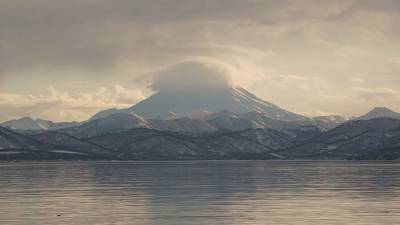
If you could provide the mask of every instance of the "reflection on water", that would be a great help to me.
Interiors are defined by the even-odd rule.
[[[271,161],[197,161],[195,162],[76,162],[54,163],[12,163],[0,165],[0,224],[135,224],[168,225],[191,224],[324,224],[400,224],[400,164],[384,162],[293,162]]]

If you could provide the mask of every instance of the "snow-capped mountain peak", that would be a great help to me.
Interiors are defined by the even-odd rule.
[[[241,114],[255,111],[256,112],[264,113],[267,117],[285,121],[300,121],[307,120],[307,117],[287,111],[271,103],[264,101],[243,88],[226,87],[224,88],[205,90],[188,90],[184,89],[170,90],[161,90],[146,99],[127,109],[111,109],[99,112],[91,118],[91,120],[100,118],[117,113],[133,112],[147,119],[162,119],[171,118],[172,113],[176,118],[183,117],[188,117],[196,112],[208,112],[200,115],[219,112],[226,110],[235,113]]]

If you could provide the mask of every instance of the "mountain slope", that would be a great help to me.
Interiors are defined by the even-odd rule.
[[[104,148],[88,142],[83,141],[62,133],[55,131],[47,131],[43,133],[30,136],[20,134],[6,128],[0,127],[0,160],[56,160],[61,159],[65,160],[70,159],[111,159],[116,158],[116,155]]]
[[[330,130],[337,127],[342,124],[348,121],[349,119],[346,118],[341,116],[333,115],[329,115],[331,116],[324,116],[314,117],[313,119],[318,126],[326,130]]]
[[[15,132],[6,128],[0,127],[0,150],[37,150],[49,148],[51,146],[44,143],[24,135]]]
[[[94,158],[95,156],[90,157],[77,151],[68,151],[49,144],[4,128],[0,127],[0,160],[43,160],[50,159],[48,160],[61,159],[71,159]]]
[[[383,117],[396,119],[400,120],[400,113],[395,112],[387,108],[383,107],[376,107],[366,114],[358,118],[360,120],[368,120],[378,118],[383,118]]]
[[[197,134],[208,133],[217,132],[218,128],[207,122],[202,120],[189,118],[185,117],[181,117],[183,118],[179,118],[170,120],[158,120],[156,119],[148,120],[149,127],[153,128],[151,129],[170,131],[188,133]]]
[[[99,112],[91,118],[91,120],[117,113],[129,112],[133,112],[147,119],[163,119],[167,118],[172,114],[176,115],[180,117],[187,115],[193,112],[200,111],[217,112],[225,110],[240,114],[254,111],[263,113],[270,118],[288,121],[308,120],[306,117],[287,111],[271,103],[262,100],[253,94],[242,88],[236,88],[226,87],[228,88],[223,88],[204,91],[196,90],[191,91],[183,90],[164,90],[158,92],[146,99],[127,109],[111,109]]]
[[[139,116],[133,113],[115,113],[117,114],[112,114],[103,118],[87,121],[81,125],[58,130],[67,133],[75,137],[84,138],[102,135],[108,134],[115,133],[131,129],[136,128],[148,127],[147,121]]]
[[[101,146],[79,139],[67,134],[57,131],[46,131],[46,132],[38,134],[31,135],[30,137],[42,142],[50,144],[57,147],[57,148],[73,152],[77,152],[98,157],[108,157],[112,158],[115,157],[115,154],[109,150]]]
[[[121,158],[128,159],[218,159],[222,158],[227,159],[231,159],[257,153],[266,153],[286,148],[293,145],[289,136],[274,130],[266,129],[257,129],[219,134],[213,134],[202,136],[195,136],[174,132],[140,128],[114,134],[90,138],[86,141],[114,150]],[[268,157],[277,159],[281,157],[275,154]]]
[[[331,159],[339,159],[358,158],[366,154],[370,154],[385,148],[391,147],[400,146],[400,120],[388,118],[379,118],[375,119],[369,120],[350,121],[336,128],[311,139],[300,145],[286,150],[282,154],[290,158],[294,158]]]

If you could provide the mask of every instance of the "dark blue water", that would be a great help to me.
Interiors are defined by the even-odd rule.
[[[163,225],[196,224],[218,225],[229,224],[316,224],[321,225],[338,224],[400,224],[400,164],[385,162],[299,162],[273,161],[198,161],[196,162],[73,162],[51,163],[4,163],[0,165],[0,224],[140,224]]]

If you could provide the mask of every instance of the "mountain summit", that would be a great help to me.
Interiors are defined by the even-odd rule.
[[[390,109],[383,107],[376,107],[366,114],[358,118],[360,120],[368,120],[378,118],[382,118],[386,117],[387,118],[400,119],[400,113],[395,112]]]
[[[271,118],[286,121],[297,121],[306,120],[307,118],[298,114],[293,113],[283,109],[276,105],[263,100],[243,88],[238,88],[226,87],[228,88],[210,89],[205,91],[197,90],[161,90],[148,98],[127,109],[109,109],[98,113],[91,118],[91,120],[105,117],[117,113],[128,113],[132,112],[147,119],[155,119],[153,118],[163,119],[168,118],[172,113],[178,117],[187,116],[194,112],[204,111],[211,112],[219,112],[225,110],[240,114],[254,111],[262,113]]]
[[[234,88],[230,81],[230,73],[228,68],[221,64],[212,62],[194,61],[181,62],[161,70],[152,76],[152,82],[151,87],[156,93],[144,100],[129,108],[120,110],[116,109],[111,109],[100,112],[91,118],[92,120],[118,113],[134,113],[146,119],[161,119],[185,117],[189,117],[200,112],[214,113],[226,110],[235,113],[241,114],[253,111],[263,113],[270,118],[288,121],[293,121],[306,120],[306,117],[285,110],[271,103],[264,101],[243,88]]]

